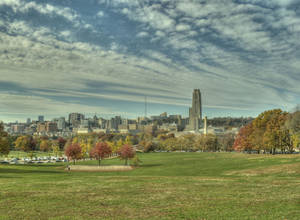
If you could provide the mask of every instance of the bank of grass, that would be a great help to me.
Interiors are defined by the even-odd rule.
[[[121,172],[68,172],[64,170],[64,165],[53,164],[33,165],[0,165],[0,219],[300,219],[300,155],[250,155],[234,153],[153,153],[138,155],[143,162],[142,166],[131,171]],[[102,161],[103,165],[121,165],[125,162],[116,159]],[[97,165],[97,161],[81,161],[77,164],[88,165]]]

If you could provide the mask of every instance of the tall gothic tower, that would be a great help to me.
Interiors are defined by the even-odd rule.
[[[192,108],[189,109],[189,128],[192,130],[197,131],[199,130],[202,119],[202,107],[201,98],[201,94],[199,89],[194,89],[193,93]]]

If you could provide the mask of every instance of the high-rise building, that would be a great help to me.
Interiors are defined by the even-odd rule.
[[[38,115],[38,122],[39,122],[43,123],[44,121],[44,116],[40,115],[39,117]]]
[[[29,118],[27,118],[27,122],[25,123],[30,124],[31,123],[31,119]]]
[[[46,132],[46,124],[44,123],[38,123],[37,126],[37,132],[42,133],[42,132]]]
[[[100,130],[101,129],[107,128],[106,124],[107,122],[108,121],[102,118],[99,118],[98,121]]]
[[[120,116],[115,116],[115,117],[110,119],[109,121],[108,119],[107,128],[109,129],[113,129],[117,130],[119,125],[122,124],[122,120]]]
[[[46,126],[46,131],[49,132],[57,132],[57,124],[54,122],[47,122],[45,128]]]
[[[66,127],[65,117],[60,117],[57,121],[57,128],[60,130],[64,130]]]
[[[167,112],[164,112],[160,114],[160,117],[163,119],[167,118]]]
[[[201,94],[199,89],[194,89],[193,93],[192,106],[189,110],[189,129],[196,131],[199,131],[202,119],[202,107],[201,98]]]
[[[69,123],[74,127],[79,127],[79,126],[81,122],[81,120],[85,119],[84,118],[84,115],[79,113],[70,113],[69,116]]]

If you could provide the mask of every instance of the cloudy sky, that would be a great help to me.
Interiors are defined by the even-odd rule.
[[[95,114],[105,117],[116,115],[132,118],[144,114],[144,100],[147,95],[149,116],[166,111],[171,114],[181,114],[187,116],[193,89],[198,87],[202,93],[204,115],[211,117],[218,116],[254,116],[262,111],[273,108],[292,109],[300,100],[300,1],[294,0],[133,0],[0,0],[0,121],[23,121],[28,117],[36,119],[38,115],[45,115],[47,120],[57,116],[65,116],[71,112],[81,112],[91,116]]]

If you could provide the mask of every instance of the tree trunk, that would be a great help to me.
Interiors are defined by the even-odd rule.
[[[74,158],[73,163],[75,166],[75,160]]]
[[[101,159],[98,160],[99,165],[99,167],[101,163]]]

